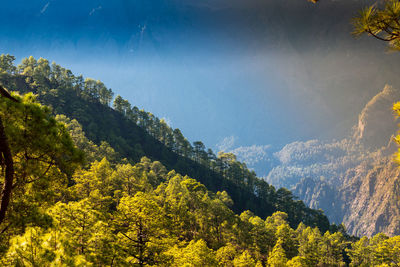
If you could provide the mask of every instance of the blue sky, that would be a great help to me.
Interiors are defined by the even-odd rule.
[[[290,1],[286,0],[196,0],[153,0],[81,1],[41,0],[27,1],[3,1],[0,13],[0,53],[11,53],[19,59],[32,55],[46,58],[72,70],[76,74],[101,80],[117,94],[121,95],[133,104],[169,121],[173,127],[178,128],[192,141],[201,140],[209,147],[213,148],[226,137],[234,136],[234,146],[269,145],[277,150],[287,143],[299,140],[339,138],[349,132],[364,104],[387,83],[399,85],[398,68],[399,56],[386,54],[383,45],[376,41],[364,38],[356,39],[350,35],[351,28],[350,19],[366,1],[335,1],[327,0],[318,5],[313,5],[305,0]]]

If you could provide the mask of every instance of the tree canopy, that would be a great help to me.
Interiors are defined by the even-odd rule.
[[[111,110],[112,91],[99,81],[84,78],[44,59],[27,58],[16,68],[12,67],[13,56],[3,55],[1,81],[12,89],[21,91],[24,95],[11,94],[19,101],[15,102],[0,96],[0,115],[8,141],[15,169],[15,177],[10,204],[0,229],[0,265],[5,266],[192,266],[342,266],[346,264],[361,266],[371,263],[384,266],[399,263],[399,237],[389,237],[383,234],[357,241],[346,235],[344,228],[330,225],[322,211],[309,209],[286,189],[276,189],[260,179],[231,153],[220,152],[217,156],[200,141],[191,144],[178,129],[173,129],[152,114],[134,107],[120,96],[116,96]],[[5,166],[1,164],[1,179],[5,178]],[[52,107],[39,105],[37,99]]]
[[[353,20],[354,28],[354,34],[358,35],[367,34],[373,37],[382,41],[388,42],[389,47],[394,50],[400,50],[400,2],[397,0],[385,0],[385,1],[369,6],[361,10],[358,16]]]

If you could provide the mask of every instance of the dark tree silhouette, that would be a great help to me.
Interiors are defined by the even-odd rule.
[[[0,85],[0,94],[4,97],[9,99],[15,102],[19,102],[18,100],[11,96],[11,95],[5,88]]]
[[[0,225],[3,221],[10,201],[13,180],[14,174],[14,166],[11,151],[9,146],[7,137],[5,133],[4,126],[0,115],[0,164],[5,170],[5,176],[4,183],[1,195],[0,214]],[[6,89],[0,86],[0,94],[4,97],[9,99],[15,102],[20,102],[10,95]]]

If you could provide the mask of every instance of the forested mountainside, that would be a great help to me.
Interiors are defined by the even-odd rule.
[[[150,113],[140,110],[117,95],[113,102],[113,109],[109,106],[113,98],[113,92],[102,83],[91,79],[85,79],[81,76],[74,76],[72,72],[56,64],[50,65],[48,61],[44,59],[37,60],[32,57],[24,59],[17,69],[13,64],[13,57],[5,55],[1,57],[5,71],[0,80],[7,88],[23,93],[33,92],[37,95],[40,102],[53,108],[53,114],[65,114],[68,118],[78,120],[88,138],[98,145],[105,141],[114,149],[121,159],[125,158],[132,163],[138,162],[144,156],[162,163],[169,170],[174,170],[178,173],[195,178],[206,186],[210,191],[226,190],[233,200],[232,208],[237,214],[247,209],[262,217],[270,216],[274,211],[282,211],[287,213],[290,224],[295,227],[301,222],[311,226],[318,226],[324,231],[330,228],[329,222],[322,211],[309,209],[302,201],[295,200],[288,189],[281,188],[277,190],[263,180],[256,177],[255,173],[248,170],[245,164],[238,162],[233,154],[221,153],[217,156],[209,149],[206,151],[204,146],[200,141],[194,142],[193,147],[178,129],[171,129],[164,121],[160,120]]]
[[[369,101],[360,114],[358,123],[354,126],[352,136],[335,142],[323,142],[316,140],[288,144],[280,151],[276,153],[276,157],[280,160],[280,164],[271,171],[266,178],[268,182],[276,186],[284,186],[291,189],[296,195],[311,207],[325,210],[329,219],[334,222],[343,222],[350,233],[356,235],[372,235],[382,232],[392,235],[400,235],[399,209],[398,204],[399,190],[398,192],[399,173],[393,154],[396,150],[396,144],[392,138],[396,134],[397,126],[392,110],[393,102],[400,98],[400,90],[387,85],[384,89]]]
[[[237,215],[229,208],[234,204],[226,192],[211,193],[206,187],[195,180],[168,170],[159,162],[143,157],[139,163],[132,165],[123,160],[117,160],[116,152],[105,143],[97,146],[87,139],[76,120],[70,120],[62,115],[55,119],[48,108],[37,104],[34,96],[30,93],[22,97],[14,95],[15,102],[4,96],[0,97],[1,133],[5,135],[13,154],[15,175],[12,198],[5,218],[0,220],[0,262],[2,266],[146,266],[150,265],[163,266],[257,266],[283,264],[289,261],[297,265],[307,261],[311,264],[332,262],[341,264],[345,259],[342,254],[346,246],[346,240],[341,232],[322,234],[317,227],[312,228],[300,223],[296,230],[290,227],[285,213],[277,212],[264,220],[249,211]],[[313,252],[327,256],[322,258],[309,253],[298,251],[298,247],[314,245],[316,240],[323,246],[314,248]],[[73,145],[73,141],[83,147],[88,160],[98,158],[103,159],[87,162],[88,168],[78,168],[83,162],[82,153]],[[2,174],[10,166],[1,163]],[[72,132],[73,140],[68,133],[67,129]],[[117,162],[109,162],[107,156]],[[328,249],[333,251],[328,255]],[[4,203],[2,198],[2,211]]]
[[[0,59],[1,82],[9,88],[19,89],[12,102],[4,93],[0,98],[0,115],[4,133],[12,152],[15,180],[12,189],[13,193],[5,218],[0,220],[0,262],[2,266],[200,266],[342,266],[348,263],[352,266],[387,265],[399,260],[400,239],[380,234],[369,239],[365,237],[357,241],[346,234],[343,227],[330,226],[322,212],[309,209],[300,201],[295,201],[287,189],[277,189],[260,180],[232,155],[222,154],[211,160],[200,157],[195,145],[185,156],[177,147],[183,145],[174,139],[172,149],[157,140],[157,130],[150,136],[149,128],[137,126],[126,110],[119,103],[130,106],[118,96],[114,102],[115,111],[107,105],[112,98],[112,92],[100,82],[73,76],[71,72],[55,64],[50,67],[46,60],[25,59],[18,69],[11,64],[14,57],[2,55]],[[251,196],[246,205],[238,203],[228,193],[239,190]],[[270,209],[255,212],[271,213],[265,219],[248,210],[238,213],[241,208],[262,207],[269,204]],[[197,178],[211,187],[214,192],[198,181],[187,176],[189,172],[211,175]],[[88,137],[96,137],[95,131],[103,131],[102,140],[98,137],[93,143]],[[52,108],[38,104],[37,100],[51,104]],[[1,162],[2,175],[9,165]],[[130,148],[133,144],[127,137],[134,137],[137,145]],[[238,170],[244,181],[238,181]],[[250,201],[261,201],[258,207]],[[267,191],[261,191],[260,184],[265,186]],[[206,179],[216,179],[213,184]],[[78,121],[81,115],[82,127]]]

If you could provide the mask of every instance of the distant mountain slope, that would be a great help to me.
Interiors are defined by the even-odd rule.
[[[370,236],[380,232],[384,232],[390,235],[400,235],[399,206],[400,192],[398,187],[400,180],[400,169],[393,161],[392,156],[396,149],[396,145],[391,138],[397,132],[397,125],[392,112],[392,106],[395,101],[400,100],[400,90],[386,85],[383,90],[371,99],[366,105],[360,114],[358,123],[354,126],[352,136],[342,140],[330,143],[313,140],[305,142],[297,142],[286,145],[283,149],[274,154],[281,162],[271,170],[266,179],[271,185],[290,187],[295,195],[304,201],[308,206],[325,210],[330,220],[336,223],[343,222],[351,234]]]

